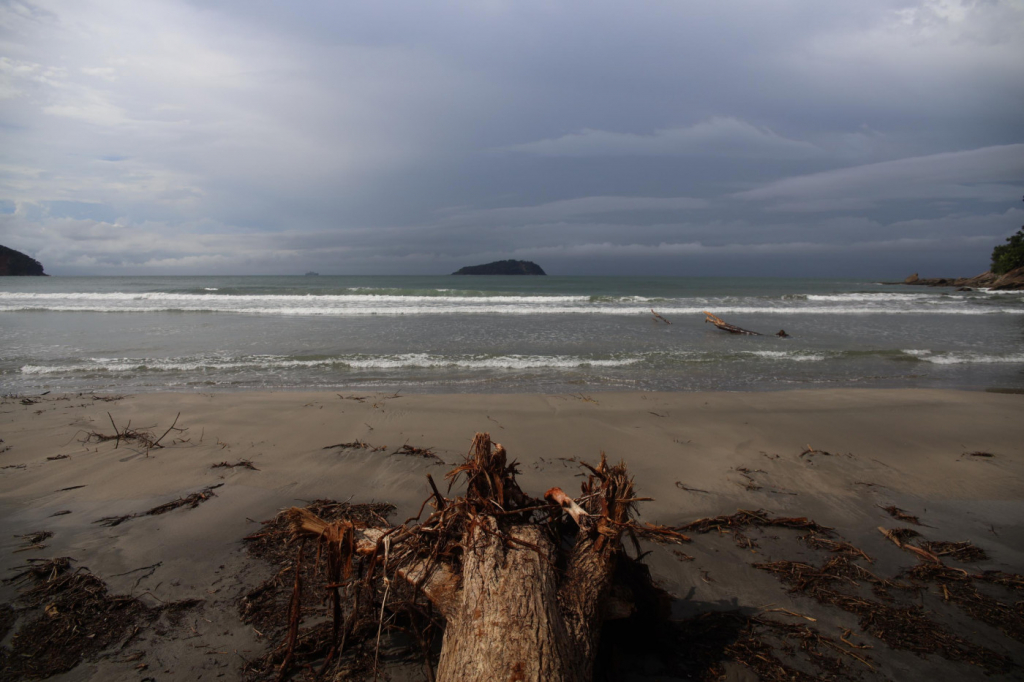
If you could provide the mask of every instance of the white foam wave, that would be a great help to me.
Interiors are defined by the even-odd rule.
[[[456,369],[537,369],[546,368],[567,369],[591,367],[622,367],[642,361],[642,356],[596,359],[566,355],[547,356],[525,355],[448,357],[418,353],[375,356],[341,356],[329,358],[306,360],[274,356],[261,356],[237,359],[207,358],[143,359],[117,358],[91,358],[86,361],[59,365],[25,365],[20,368],[21,374],[38,375],[80,373],[118,373],[152,371],[159,372],[188,372],[204,370],[238,370],[271,371],[294,368],[329,367],[357,369],[443,368]]]
[[[787,360],[801,362],[813,362],[825,360],[826,356],[822,354],[804,352],[778,351],[762,350],[760,351],[746,351],[745,354],[752,355],[768,359]]]
[[[934,294],[906,293],[894,293],[880,292],[876,293],[864,292],[855,292],[851,293],[827,294],[806,294],[806,301],[834,301],[838,302],[849,301],[880,302],[903,302],[929,300],[941,301],[940,295]],[[961,296],[953,298],[964,298]]]
[[[185,312],[198,313],[229,313],[259,315],[300,316],[442,315],[479,314],[529,315],[560,315],[583,314],[614,315],[650,315],[649,307],[607,306],[521,305],[454,305],[330,306],[254,307],[238,307],[205,305],[193,307],[162,305],[139,306],[135,305],[0,305],[0,312],[76,312],[129,313]],[[906,315],[929,314],[954,315],[991,315],[995,314],[1024,315],[1024,308],[973,307],[969,308],[834,306],[779,307],[765,306],[714,307],[715,314],[828,315]],[[658,308],[658,313],[665,316],[700,315],[708,306],[686,307]]]
[[[995,355],[973,352],[941,352],[926,350],[904,349],[902,352],[926,362],[942,365],[968,364],[1019,363],[1024,363],[1024,353],[1000,355]]]

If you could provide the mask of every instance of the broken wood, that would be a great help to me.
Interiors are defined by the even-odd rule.
[[[941,564],[941,560],[933,553],[919,547],[912,545],[905,541],[907,537],[911,537],[918,534],[910,529],[887,529],[878,526],[878,530],[901,549],[905,549],[912,552],[921,558],[932,563]],[[912,535],[905,531],[911,531]]]
[[[706,316],[705,323],[709,322],[713,324],[718,328],[730,333],[748,335],[762,335],[760,333],[744,329],[725,322],[708,311],[703,311]]]
[[[346,579],[354,558],[363,557],[361,586],[375,585],[372,612],[374,632],[365,627],[362,632],[371,647],[372,671],[377,669],[381,631],[399,609],[416,609],[415,597],[402,596],[403,583],[425,597],[445,622],[436,680],[546,680],[582,682],[591,680],[603,620],[627,616],[633,611],[628,591],[616,586],[616,568],[624,559],[623,535],[629,535],[639,553],[638,537],[680,542],[689,540],[675,529],[633,521],[638,498],[624,464],[610,466],[603,455],[597,466],[581,463],[590,473],[577,500],[555,487],[546,492],[547,503],[524,494],[517,482],[518,464],[508,461],[505,449],[484,433],[478,433],[465,462],[446,475],[451,483],[465,482],[465,494],[453,499],[444,498],[429,477],[434,512],[421,522],[387,528],[371,527],[356,520],[326,521],[307,509],[293,508],[286,511],[295,538],[315,539],[319,544],[317,557],[327,557],[328,591],[355,584]],[[290,626],[283,658],[290,665],[302,635]],[[343,611],[356,609],[350,602],[347,609],[333,608],[332,632],[339,631]]]
[[[661,315],[654,311],[652,307],[651,312],[655,320],[655,321],[659,321],[663,322],[668,325],[671,325],[671,322],[669,321]]]

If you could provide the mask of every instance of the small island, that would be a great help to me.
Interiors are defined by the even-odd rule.
[[[25,254],[10,248],[0,245],[0,276],[47,276],[43,269],[42,264],[38,261]]]
[[[481,265],[463,267],[452,275],[546,275],[543,269],[538,265],[530,261],[512,260],[503,260]]]

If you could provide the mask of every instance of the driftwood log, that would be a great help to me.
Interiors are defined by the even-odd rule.
[[[760,333],[744,329],[725,322],[721,319],[707,311],[703,311],[706,316],[705,323],[709,322],[713,324],[718,328],[724,331],[735,334],[754,335],[761,335]]]
[[[609,466],[603,455],[597,467],[583,464],[590,472],[579,499],[574,499],[558,488],[549,489],[544,500],[531,498],[518,487],[516,462],[509,463],[503,446],[491,443],[487,433],[478,433],[465,463],[448,474],[449,480],[465,479],[465,495],[448,500],[436,490],[428,501],[435,509],[424,522],[388,528],[358,528],[352,521],[325,522],[306,510],[295,507],[287,511],[295,537],[319,541],[318,557],[326,557],[327,577],[335,620],[335,649],[343,618],[338,588],[351,574],[353,556],[369,557],[369,581],[377,570],[389,590],[396,579],[414,587],[443,616],[445,626],[436,674],[438,682],[500,680],[591,681],[603,620],[629,616],[632,610],[628,590],[614,585],[617,563],[624,558],[623,534],[630,536],[639,554],[638,536],[681,542],[689,539],[671,529],[633,522],[637,498],[624,464]]]

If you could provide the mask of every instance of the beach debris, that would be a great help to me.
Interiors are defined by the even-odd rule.
[[[1021,612],[1020,601],[1015,604],[1011,598],[1004,602],[977,590],[974,584],[976,580],[986,581],[982,575],[972,575],[960,569],[952,568],[939,564],[919,564],[901,575],[916,582],[936,584],[945,601],[952,602],[962,609],[971,617],[1003,632],[1010,637],[1024,644],[1024,616]]]
[[[327,446],[322,449],[326,450],[335,448],[342,449],[368,449],[372,452],[376,452],[383,451],[387,449],[386,445],[376,447],[369,444],[358,439],[354,441]]]
[[[863,559],[869,563],[874,563],[874,559],[861,549],[843,540],[835,540],[830,538],[822,537],[812,532],[799,538],[809,546],[816,549],[823,549],[833,553],[843,554],[849,558],[859,558]]]
[[[718,328],[729,333],[747,335],[763,335],[758,332],[747,330],[725,322],[721,319],[707,311],[703,311],[706,317],[705,323],[711,323]]]
[[[76,485],[63,488],[57,490],[54,492],[62,492],[74,490],[82,488],[87,487],[86,483],[81,485]]]
[[[213,490],[223,486],[222,482],[155,507],[145,512],[136,513],[119,516],[104,517],[93,522],[108,527],[113,527],[132,519],[147,516],[154,516],[163,514],[182,507],[193,509],[211,498],[216,496]]]
[[[14,535],[15,538],[24,540],[27,544],[13,551],[16,553],[36,549],[43,549],[47,546],[43,542],[53,536],[53,532],[49,531],[38,531],[21,535]]]
[[[967,452],[963,453],[963,457],[964,456],[979,458],[994,458],[994,455],[991,453],[980,451],[976,451],[972,452]]]
[[[64,454],[58,454],[58,455],[47,457],[47,461],[53,461],[66,459],[70,458],[70,455]]]
[[[958,542],[938,541],[927,541],[921,543],[922,547],[928,551],[939,557],[947,556],[957,561],[964,563],[969,563],[989,560],[989,558],[985,551],[977,547],[969,541]]]
[[[878,530],[901,549],[905,549],[917,555],[924,560],[936,563],[941,563],[937,556],[928,550],[916,546],[909,543],[908,539],[920,535],[916,531],[906,528],[885,529],[884,527],[878,527]]]
[[[892,517],[898,520],[915,524],[916,525],[923,525],[920,521],[918,517],[907,513],[894,505],[885,506],[877,505],[882,509],[888,513]]]
[[[814,455],[833,456],[833,453],[828,452],[823,450],[818,450],[814,448],[808,444],[805,449],[805,450],[800,453],[801,458],[808,455]]]
[[[196,607],[201,601],[166,602],[156,607],[147,606],[140,599],[129,596],[109,594],[106,583],[83,567],[73,568],[69,556],[49,559],[31,559],[12,577],[2,582],[23,586],[20,595],[21,624],[9,642],[9,649],[0,650],[3,666],[4,679],[36,679],[47,678],[73,669],[84,660],[93,658],[117,645],[123,648],[138,634],[143,624],[152,622],[165,613],[169,616],[165,627],[173,627],[174,620],[169,615]]]
[[[690,492],[697,492],[702,493],[709,494],[709,491],[701,489],[690,487],[684,484],[680,481],[676,481],[675,484],[676,487],[682,490]]]
[[[341,394],[337,394],[340,399],[347,400],[351,400],[356,401],[361,403],[371,396],[345,396]]]
[[[762,486],[758,484],[751,474],[756,473],[767,473],[763,470],[756,469],[752,470],[746,467],[738,467],[733,469],[746,479],[746,483],[740,483],[746,490],[751,491],[761,490]]]
[[[661,315],[654,311],[652,307],[651,311],[654,320],[663,322],[668,325],[672,323]]]
[[[92,400],[96,401],[109,402],[117,402],[124,399],[126,397],[122,395],[110,394],[112,395],[92,395]]]
[[[425,458],[438,458],[431,447],[422,448],[411,446],[407,444],[404,444],[392,453],[392,455],[397,454],[422,457]]]
[[[121,441],[137,443],[145,448],[147,453],[151,450],[166,447],[160,443],[171,431],[184,432],[188,429],[175,427],[180,416],[180,411],[176,416],[170,427],[158,438],[154,438],[154,434],[147,429],[132,429],[130,420],[124,428],[119,430],[111,414],[107,412],[108,417],[114,430],[114,435],[105,434],[94,431],[87,432],[84,442],[102,442],[115,441],[115,450],[119,447]]]
[[[70,510],[61,510],[49,515],[52,517],[60,516],[70,514],[73,512]]]
[[[388,656],[420,657],[426,668],[433,668],[431,648],[444,629],[436,680],[506,679],[517,670],[522,679],[590,679],[602,622],[608,617],[626,617],[633,612],[629,592],[615,588],[617,577],[641,566],[622,551],[625,540],[631,540],[639,556],[639,537],[671,543],[690,540],[677,529],[636,521],[633,517],[639,498],[623,464],[611,466],[603,456],[597,466],[581,462],[588,475],[576,500],[557,487],[548,491],[546,501],[529,497],[517,484],[518,465],[485,432],[476,435],[466,460],[447,474],[450,486],[464,486],[464,494],[449,499],[434,486],[418,517],[394,527],[377,514],[360,518],[314,511],[313,507],[288,509],[280,516],[290,522],[296,559],[272,583],[248,597],[243,614],[263,613],[253,604],[272,591],[278,596],[277,645],[271,654],[248,665],[250,672],[275,670],[282,677],[316,659],[321,674],[337,675],[359,669],[376,671]],[[329,602],[328,620],[303,628],[304,608],[312,591],[315,603]],[[314,542],[322,573],[311,583],[305,574],[310,550],[301,547]],[[415,635],[399,655],[394,634],[399,631]],[[278,532],[251,535],[251,542],[283,541]],[[293,594],[284,608],[280,596],[289,584]],[[434,511],[419,522],[428,504]],[[514,627],[508,620],[510,612],[517,614]],[[539,608],[515,607],[527,602]]]
[[[255,471],[259,471],[259,469],[255,466],[251,460],[243,459],[235,463],[231,463],[224,461],[211,465],[211,468],[244,468]]]
[[[679,527],[680,531],[690,531],[704,534],[713,531],[723,532],[728,530],[739,529],[749,526],[780,527],[811,531],[825,537],[831,537],[834,529],[822,526],[805,517],[772,517],[764,510],[751,511],[742,509],[733,515],[702,518]]]
[[[837,607],[858,617],[860,628],[894,649],[908,650],[919,655],[937,654],[947,659],[976,665],[991,673],[1008,671],[1014,664],[1009,658],[957,635],[929,617],[927,611],[917,604],[899,603],[894,600],[893,591],[908,589],[909,585],[880,577],[858,565],[848,556],[840,554],[831,557],[820,566],[802,562],[778,561],[752,564],[757,568],[773,574],[794,592],[807,594],[822,604]],[[871,586],[873,592],[882,598],[877,600],[866,596],[858,588],[863,583]]]

